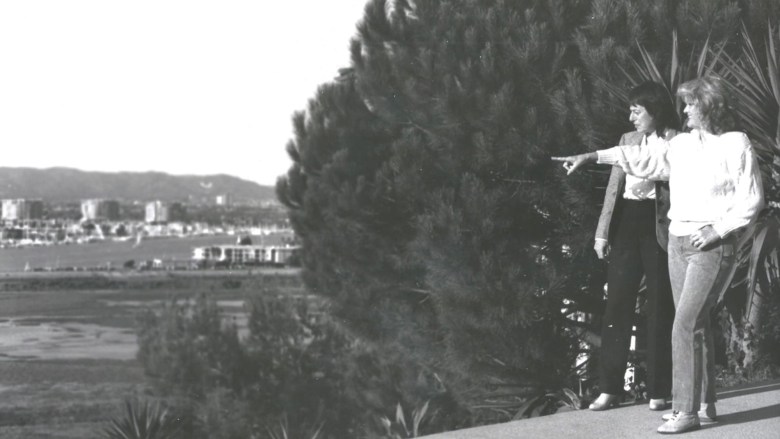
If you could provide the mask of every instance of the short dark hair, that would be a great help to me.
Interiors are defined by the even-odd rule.
[[[731,96],[724,81],[713,76],[706,76],[682,83],[678,88],[677,95],[681,98],[691,100],[696,104],[701,115],[703,128],[715,134],[720,134],[724,132],[735,130],[737,126],[737,120],[731,104]]]
[[[647,81],[638,85],[631,90],[628,95],[629,105],[641,105],[653,119],[655,123],[656,130],[656,134],[661,137],[667,129],[679,129],[679,122],[673,101],[669,92],[665,86],[659,83],[652,81]]]

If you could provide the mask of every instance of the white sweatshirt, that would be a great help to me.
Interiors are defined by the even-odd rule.
[[[711,225],[721,237],[754,221],[764,204],[761,178],[755,154],[746,135],[741,132],[729,132],[717,135],[694,130],[689,133],[682,133],[667,141],[662,139],[643,145],[620,146],[598,151],[598,163],[620,166],[627,174],[654,180],[669,180],[671,204],[668,215],[671,221],[669,232],[676,236],[686,236],[707,225]]]

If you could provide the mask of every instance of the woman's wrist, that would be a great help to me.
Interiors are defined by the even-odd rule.
[[[592,163],[596,163],[598,159],[598,154],[595,152],[590,152],[588,153],[582,154],[580,155],[585,162]]]

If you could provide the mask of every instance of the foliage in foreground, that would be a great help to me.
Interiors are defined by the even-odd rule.
[[[159,404],[146,401],[126,400],[122,416],[114,418],[105,431],[105,437],[112,439],[175,439],[184,438],[181,434],[182,428],[182,420],[172,416],[168,409]]]
[[[172,303],[159,313],[148,311],[140,320],[138,357],[159,394],[188,419],[187,438],[308,438],[383,437],[383,428],[380,418],[399,402],[413,405],[422,400],[431,400],[431,409],[420,432],[437,432],[441,423],[453,424],[456,417],[464,417],[442,386],[428,380],[401,357],[389,352],[377,352],[345,333],[330,319],[324,301],[309,297],[289,297],[265,291],[249,301],[247,326],[239,338],[238,329],[213,301],[203,295],[193,303]],[[401,395],[400,390],[417,389],[413,393]]]

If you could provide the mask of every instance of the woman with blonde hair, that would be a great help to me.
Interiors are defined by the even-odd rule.
[[[735,261],[737,237],[757,216],[763,205],[763,191],[756,156],[746,135],[734,130],[736,122],[723,81],[713,77],[704,77],[682,84],[676,93],[684,100],[689,132],[680,134],[670,140],[645,145],[621,146],[575,156],[552,158],[561,162],[569,174],[589,162],[620,166],[626,173],[644,178],[669,181],[671,201],[668,252],[670,277],[676,310],[672,333],[672,385],[673,413],[664,416],[666,422],[658,428],[658,433],[680,433],[700,428],[700,422],[715,422],[714,355],[710,319],[710,312],[729,281]]]

